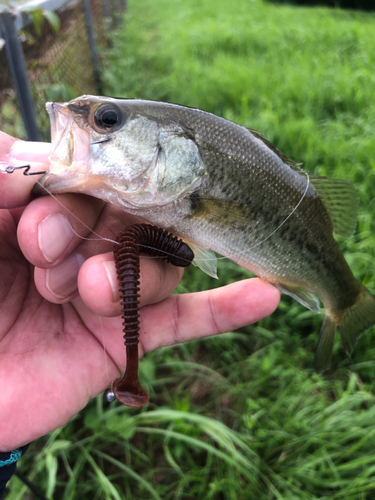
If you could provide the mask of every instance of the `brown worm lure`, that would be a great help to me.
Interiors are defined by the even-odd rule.
[[[124,337],[127,360],[125,375],[113,381],[111,391],[106,391],[105,396],[108,401],[116,399],[126,406],[137,408],[142,407],[149,401],[149,395],[141,386],[138,379],[138,356],[139,326],[140,252],[159,257],[172,264],[179,267],[188,267],[194,258],[194,253],[186,243],[162,229],[148,224],[136,224],[129,227],[118,235],[114,249],[114,255],[120,290],[121,299]]]

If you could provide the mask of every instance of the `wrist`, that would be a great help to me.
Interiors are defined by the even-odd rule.
[[[16,464],[17,460],[21,457],[28,447],[29,445],[24,446],[16,449],[9,452],[0,452],[0,498],[2,498],[5,492],[6,484],[15,472],[16,468]]]
[[[21,457],[28,447],[30,445],[25,445],[9,452],[0,452],[0,468],[8,466],[14,464]]]

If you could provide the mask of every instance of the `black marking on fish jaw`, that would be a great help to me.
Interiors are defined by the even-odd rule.
[[[70,112],[74,115],[78,115],[79,119],[79,123],[81,126],[88,125],[88,120],[90,115],[91,107],[91,103],[80,101],[80,103],[78,104],[71,104],[73,103],[68,104],[68,108]]]

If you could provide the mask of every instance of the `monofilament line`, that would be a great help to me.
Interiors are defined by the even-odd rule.
[[[310,184],[309,175],[307,172],[304,172],[306,176],[307,180],[306,187],[304,192],[301,198],[297,204],[287,217],[283,220],[279,226],[264,239],[256,244],[249,248],[247,248],[247,251],[253,249],[262,244],[274,235],[287,221],[294,213],[298,208],[302,202],[305,197]]]
[[[97,236],[99,238],[90,238],[84,237],[80,235],[72,228],[73,233],[77,235],[80,238],[85,240],[96,241],[107,241],[112,243],[113,244],[117,244],[117,242],[116,241],[109,238],[104,237],[97,233],[91,228],[86,224],[77,216],[71,211],[66,207],[64,205],[55,195],[50,192],[47,188],[37,181],[38,183],[47,193],[49,195],[63,207],[66,211],[86,228],[93,234]]]

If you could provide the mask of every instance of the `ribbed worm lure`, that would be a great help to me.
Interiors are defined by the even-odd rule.
[[[105,399],[110,402],[116,399],[126,406],[137,408],[142,407],[149,401],[149,395],[140,385],[138,377],[139,312],[140,260],[140,251],[162,259],[178,267],[188,267],[194,258],[194,254],[190,247],[177,237],[158,227],[148,224],[134,224],[118,234],[114,248],[114,255],[121,297],[124,339],[125,343],[127,363],[124,376],[116,379],[104,394]],[[30,165],[16,166],[7,165],[4,171],[9,174],[18,169],[24,169],[23,175],[38,175],[46,172],[30,172]]]
[[[126,406],[137,408],[142,407],[148,403],[149,395],[141,386],[138,379],[138,353],[139,331],[139,305],[140,251],[158,257],[178,267],[188,267],[194,258],[194,253],[186,243],[162,229],[148,224],[135,224],[122,231],[116,239],[117,243],[114,247],[114,255],[121,297],[124,339],[125,343],[127,364],[124,376],[116,379],[112,384],[111,388],[104,392],[105,399],[110,402],[116,399]]]

